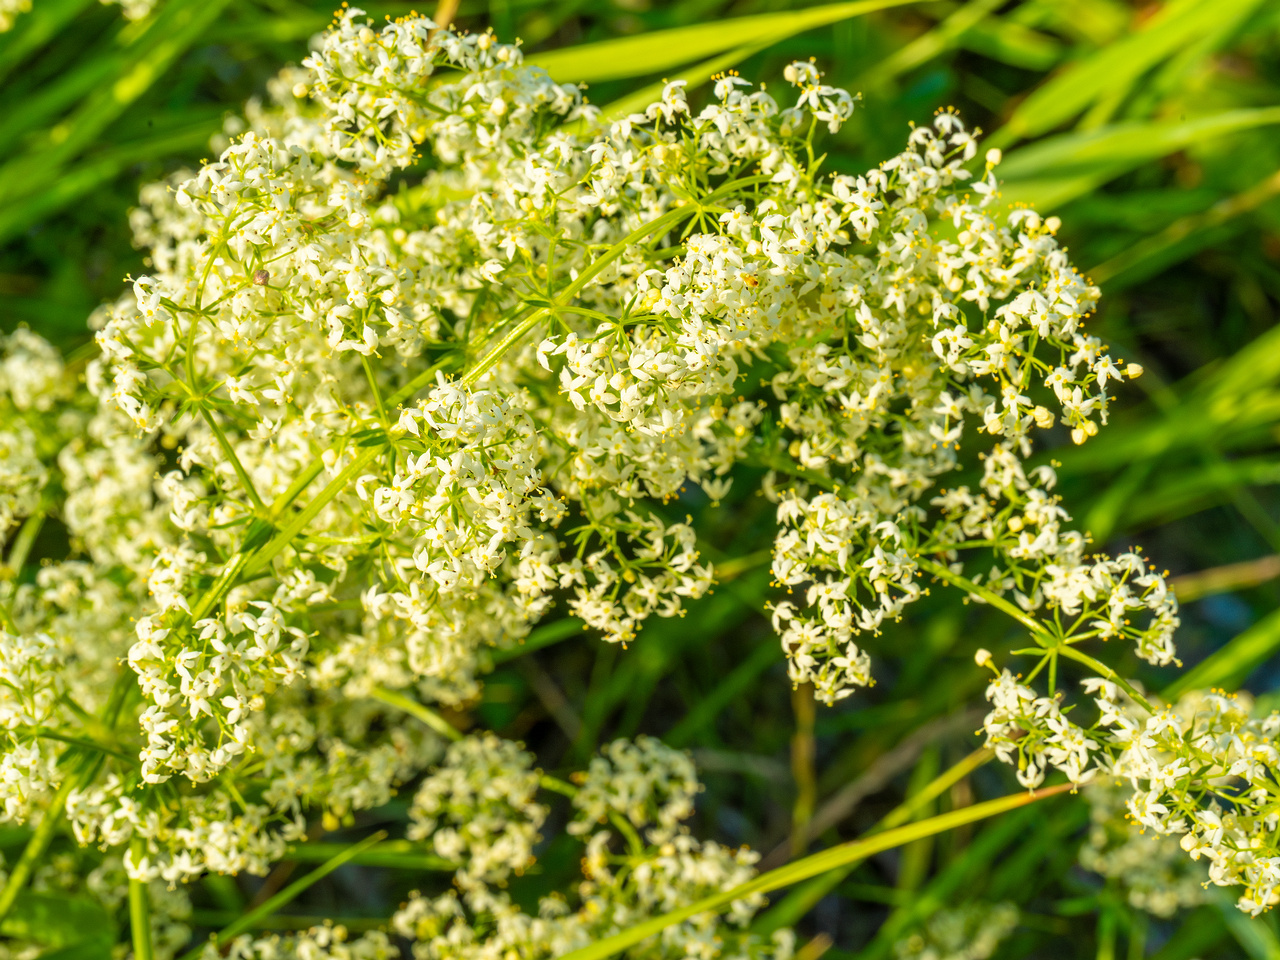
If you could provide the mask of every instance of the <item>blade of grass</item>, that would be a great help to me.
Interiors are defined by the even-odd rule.
[[[1212,907],[1207,905],[1188,913],[1186,917],[1164,946],[1150,956],[1149,960],[1190,960],[1194,957],[1213,953],[1211,948],[1218,944],[1228,933],[1222,914]]]
[[[26,199],[4,205],[0,210],[0,244],[20,234],[37,221],[56,212],[118,177],[132,165],[149,157],[181,154],[202,148],[219,126],[218,121],[210,121],[137,143],[125,144],[99,157],[74,166],[39,193]]]
[[[254,923],[254,930],[304,931],[315,927],[342,926],[350,932],[359,932],[385,929],[390,923],[390,918],[384,918],[324,915],[277,915],[261,918]],[[202,926],[222,926],[234,919],[236,915],[224,910],[193,910],[188,922]]]
[[[1036,811],[1031,808],[1024,808],[986,826],[963,852],[910,899],[906,905],[896,909],[880,927],[871,943],[856,955],[859,960],[881,960],[890,954],[894,943],[912,927],[925,921],[939,910],[955,902],[964,883],[1003,852],[1020,835],[1026,835],[1028,821]]]
[[[452,741],[461,740],[464,735],[436,712],[402,694],[376,686],[371,692],[372,697],[412,715],[443,736]]]
[[[130,877],[128,887],[128,896],[131,937],[135,960],[153,960],[150,902],[146,883]],[[145,856],[145,843],[141,837],[135,837],[131,845],[135,864]]]
[[[1208,596],[1252,587],[1280,577],[1280,554],[1272,554],[1253,560],[1230,564],[1171,578],[1167,583],[1174,591],[1180,603],[1187,603]]]
[[[815,766],[816,750],[814,731],[816,708],[813,685],[805,682],[794,687],[792,693],[792,703],[796,726],[791,742],[791,769],[795,792],[793,808],[790,850],[792,858],[800,857],[808,847],[811,821],[817,797],[817,782]]]
[[[896,51],[866,71],[854,87],[880,85],[929,61],[957,45],[960,39],[974,26],[1003,4],[1003,0],[970,0],[931,29]]]
[[[1280,650],[1280,610],[1275,610],[1238,635],[1197,665],[1184,673],[1161,693],[1162,698],[1171,702],[1189,690],[1215,687],[1225,687],[1233,689],[1243,682],[1256,667]]]
[[[989,16],[975,23],[958,38],[957,46],[1005,64],[1037,72],[1048,70],[1064,58],[1065,46],[1051,36],[996,16]]]
[[[762,14],[602,41],[528,56],[526,62],[543,67],[557,80],[563,82],[593,82],[637,77],[679,67],[740,47],[756,44],[772,44],[803,32],[869,13],[908,4],[916,0],[858,0],[795,11]]]
[[[1280,106],[1231,110],[1189,120],[1119,123],[1096,130],[1069,133],[1049,138],[1009,153],[997,170],[1003,181],[1001,196],[1008,203],[1026,202],[1043,211],[1063,205],[1144,164],[1190,146],[1249,129],[1280,123]]]
[[[92,0],[45,0],[33,5],[33,9],[19,20],[18,25],[9,33],[0,49],[0,82],[27,57],[53,38],[84,9],[89,6]]]
[[[641,922],[626,930],[564,955],[560,960],[604,960],[660,932],[670,926],[702,913],[722,911],[734,901],[756,893],[767,893],[811,878],[880,852],[969,823],[977,822],[1072,789],[1069,783],[1034,791],[1022,792],[947,813],[875,835],[848,842],[802,859],[761,875],[746,883],[687,905],[664,915]]]
[[[1238,908],[1234,898],[1228,896],[1220,889],[1215,889],[1212,901],[1225,923],[1227,929],[1239,945],[1252,960],[1280,960],[1280,940],[1265,919],[1251,917]]]
[[[451,872],[458,868],[458,864],[437,856],[421,852],[424,847],[406,840],[390,840],[367,848],[347,861],[357,865],[416,870]],[[298,862],[324,862],[342,853],[349,845],[339,843],[307,842],[293,845],[288,848],[287,859]]]
[[[670,81],[685,80],[686,89],[695,89],[717,74],[736,65],[768,46],[769,42],[760,42],[745,45],[726,54],[714,57],[695,66],[687,68],[668,80]],[[601,111],[601,117],[606,120],[619,119],[641,110],[659,99],[668,81],[659,81],[646,86],[606,105]]]
[[[50,129],[44,141],[0,168],[0,196],[7,201],[39,192],[57,180],[65,163],[89,144],[162,76],[176,59],[198,40],[210,24],[216,20],[230,0],[170,0],[144,34],[148,42],[140,42],[131,52],[130,61],[113,83],[99,85],[73,113]]]
[[[582,633],[587,628],[579,618],[569,617],[535,628],[518,646],[496,649],[492,654],[492,659],[495,664],[504,663]]]
[[[1020,139],[1044,133],[1076,117],[1105,95],[1115,96],[1127,90],[1149,69],[1178,51],[1191,40],[1212,30],[1213,25],[1225,17],[1240,15],[1256,8],[1263,0],[1172,0],[1137,30],[1066,68],[1026,98],[1006,123],[988,142],[993,146],[1006,146]]]
[[[1132,247],[1093,268],[1090,272],[1094,281],[1111,290],[1123,288],[1149,278],[1207,246],[1216,239],[1215,233],[1235,219],[1255,210],[1264,203],[1280,195],[1280,170],[1247,190],[1221,201],[1204,213],[1182,218],[1154,236],[1147,237]]]
[[[784,898],[755,920],[751,931],[767,938],[778,929],[793,926],[861,864],[864,859],[857,859],[839,868],[817,876],[791,890]],[[916,794],[910,797],[879,821],[865,836],[872,836],[909,822],[923,806],[932,801],[994,757],[986,748],[975,751],[941,774]]]
[[[364,851],[385,839],[387,835],[385,831],[379,831],[349,847],[327,861],[321,866],[295,881],[211,937],[210,941],[217,951],[224,947],[240,933],[253,927],[266,917],[272,914],[329,874],[358,856]],[[183,955],[180,960],[197,960],[206,950],[206,944],[200,944]]]
[[[1152,521],[1166,522],[1226,500],[1235,489],[1242,486],[1280,485],[1280,461],[1273,457],[1229,459],[1212,459],[1197,468],[1187,464],[1177,471],[1171,471],[1162,478],[1142,484],[1140,497],[1137,489],[1132,491],[1133,499],[1124,504],[1124,518],[1127,529]],[[1090,525],[1091,531],[1102,541],[1110,534]]]

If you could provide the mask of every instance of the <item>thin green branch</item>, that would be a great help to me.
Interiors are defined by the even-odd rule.
[[[200,409],[202,416],[210,428],[237,475],[245,491],[259,515],[264,517],[267,513],[267,507],[261,499],[251,479],[226,435],[209,410],[202,405]]]
[[[1051,647],[1057,643],[1057,638],[1048,633],[1040,622],[1009,601],[990,590],[961,575],[955,573],[944,565],[919,555],[915,560],[918,566],[937,578],[961,588],[975,597],[1004,612],[1029,630],[1036,642],[1045,647]]]
[[[134,951],[134,960],[153,960],[153,949],[151,937],[151,915],[149,897],[146,883],[130,877],[128,891],[129,912],[131,935]],[[141,837],[135,837],[131,844],[134,863],[137,864],[145,853],[145,845]]]

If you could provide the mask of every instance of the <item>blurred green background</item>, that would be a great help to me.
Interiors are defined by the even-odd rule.
[[[1153,689],[1242,684],[1264,697],[1280,693],[1280,445],[1280,3],[1275,0],[1038,0],[818,5],[760,0],[463,0],[453,22],[515,40],[560,80],[590,82],[592,102],[624,109],[665,77],[688,76],[697,103],[712,72],[733,67],[752,80],[777,81],[789,60],[814,57],[831,82],[864,95],[854,120],[824,144],[830,170],[858,173],[901,150],[908,127],[951,105],[1004,151],[1005,198],[1060,216],[1072,257],[1105,291],[1091,330],[1148,372],[1122,398],[1111,426],[1083,448],[1056,448],[1066,505],[1099,545],[1119,550],[1137,543],[1173,574],[1185,608],[1179,648],[1190,675],[1123,663]],[[774,637],[760,613],[769,577],[749,563],[682,621],[655,623],[628,652],[595,642],[554,624],[535,636],[548,645],[496,666],[467,720],[528,741],[548,769],[580,761],[610,737],[647,732],[694,751],[708,786],[699,808],[700,833],[773,851],[798,820],[814,824],[813,849],[859,834],[917,787],[976,748],[983,678],[970,659],[977,646],[1006,649],[1011,626],[997,615],[935,595],[871,645],[878,685],[828,710],[793,701]],[[38,0],[0,40],[0,330],[26,324],[70,351],[88,340],[87,314],[145,268],[127,225],[140,186],[211,155],[209,139],[330,21],[329,5],[291,0],[162,0],[150,16],[132,22],[94,0]],[[979,828],[924,841],[864,864],[838,884],[791,897],[783,914],[830,957],[890,957],[895,941],[940,908],[973,899],[1017,901],[1024,920],[998,957],[1280,957],[1276,924],[1247,920],[1224,899],[1168,921],[1138,915],[1115,887],[1073,865],[1088,813],[1081,798],[1059,797]],[[352,872],[314,889],[295,911],[370,922],[394,909],[396,884]],[[769,505],[746,497],[711,516],[708,541],[729,556],[768,539]],[[984,766],[919,812],[920,816],[1012,790],[1009,771]],[[200,931],[221,925],[257,888],[211,881],[195,919]],[[552,843],[517,894],[528,902],[572,871]],[[409,12],[408,4],[368,4],[373,20]]]

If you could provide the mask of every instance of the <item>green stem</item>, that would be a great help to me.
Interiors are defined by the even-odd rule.
[[[1057,645],[1057,639],[1048,633],[1041,623],[1014,604],[990,590],[952,571],[944,565],[922,556],[915,558],[918,566],[932,575],[962,589],[1007,614],[1028,629],[1037,643],[1047,648]]]
[[[1111,668],[1092,657],[1067,644],[1062,644],[1056,652],[1080,663],[1095,671],[1100,676],[1117,684],[1136,702],[1151,714],[1154,715],[1159,712],[1151,703],[1124,678],[1120,676]]]
[[[943,565],[923,557],[916,557],[918,566],[940,579],[959,587],[1007,613],[1030,631],[1035,642],[1046,650],[1072,659],[1095,670],[1099,676],[1116,683],[1136,702],[1153,715],[1158,712],[1147,699],[1128,682],[1111,668],[1051,634],[1036,620],[1010,602],[968,579],[954,573]]]
[[[224,592],[233,584],[245,567],[249,560],[249,553],[241,552],[234,555],[224,567],[218,577],[192,609],[191,618],[193,622],[200,620],[216,605]]]
[[[518,341],[535,326],[552,312],[549,308],[542,308],[528,315],[514,327],[469,371],[461,378],[460,383],[467,387],[474,385],[488,370],[492,368],[511,346]]]
[[[448,739],[455,741],[461,740],[464,735],[436,712],[417,702],[401,694],[376,686],[371,693],[372,697],[412,715]]]
[[[257,925],[260,921],[291,901],[307,889],[341,866],[355,858],[364,851],[385,839],[387,835],[385,831],[379,831],[364,840],[350,847],[246,913],[211,938],[213,945],[220,950],[240,933]],[[201,944],[184,954],[179,960],[197,960],[205,951],[207,945]]]
[[[611,809],[607,814],[608,818],[624,837],[633,856],[642,856],[644,849],[644,844],[632,824],[619,812]],[[580,790],[572,784],[550,775],[542,774],[539,781],[541,787],[560,794],[570,798],[576,797]]]
[[[259,515],[265,516],[268,512],[248,474],[231,444],[225,433],[209,411],[202,406],[201,414],[215,436],[220,446],[230,462],[241,483]]]
[[[387,410],[378,387],[372,367],[367,356],[362,354],[361,359],[363,368],[372,393],[379,416],[382,421],[384,428],[389,433],[391,428],[387,414]]]
[[[134,960],[153,960],[153,951],[151,939],[151,912],[146,882],[131,878],[129,882],[128,895],[131,934],[134,951]],[[145,852],[144,839],[135,836],[130,844],[135,864],[139,863]]]
[[[342,492],[354,477],[379,455],[380,447],[370,446],[362,449],[350,463],[322,489],[318,495],[283,526],[278,534],[262,547],[245,568],[245,575],[251,575],[264,569],[326,506]]]

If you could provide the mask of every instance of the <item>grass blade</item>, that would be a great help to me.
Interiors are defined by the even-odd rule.
[[[1019,808],[1035,801],[1073,789],[1071,783],[1010,795],[937,816],[878,834],[845,843],[765,873],[744,884],[635,925],[619,933],[564,955],[560,960],[604,960],[660,932],[670,926],[702,913],[721,911],[734,901],[756,893],[767,893],[842,867],[852,862],[917,840]]]
[[[1173,701],[1190,690],[1214,687],[1236,688],[1259,665],[1280,650],[1280,610],[1275,610],[1238,635],[1199,664],[1184,673],[1160,694],[1165,700]]]
[[[1280,122],[1280,107],[1232,110],[1188,120],[1120,123],[1096,130],[1059,135],[1010,153],[999,168],[1003,199],[1011,203],[1026,202],[1043,211],[1067,203],[1148,162],[1197,144],[1230,134]]]
[[[1002,4],[1003,0],[971,0],[927,32],[893,53],[866,72],[861,82],[868,86],[878,85],[922,65],[947,50],[953,48],[968,31],[989,14]]]
[[[769,45],[806,31],[869,13],[908,4],[915,0],[856,0],[795,11],[763,14],[609,40],[527,56],[526,62],[541,66],[560,82],[594,82],[637,77],[679,67],[741,47],[757,44]]]
[[[1147,70],[1176,53],[1194,39],[1209,32],[1225,18],[1241,18],[1251,14],[1263,0],[1173,0],[1139,29],[1064,70],[1029,96],[991,140],[992,145],[1005,146],[1019,139],[1042,134],[1076,117],[1104,96],[1119,98]]]
[[[1240,194],[1224,199],[1202,214],[1182,218],[1158,234],[1146,238],[1131,248],[1099,265],[1091,271],[1093,279],[1111,289],[1130,285],[1148,278],[1196,252],[1213,241],[1216,234],[1238,217],[1252,212],[1264,203],[1280,194],[1280,171]]]
[[[347,861],[354,864],[399,869],[451,872],[456,870],[459,864],[431,854],[423,853],[423,846],[406,840],[393,840],[378,844],[364,850]],[[295,844],[288,848],[287,859],[297,862],[324,862],[343,852],[348,845],[335,843],[316,842]]]
[[[714,721],[721,711],[751,687],[758,675],[782,658],[781,648],[776,642],[765,641],[753,650],[749,656],[720,681],[710,693],[700,699],[697,705],[662,738],[671,747],[682,748],[688,744],[696,734]]]
[[[681,72],[669,80],[685,80],[688,89],[696,88],[716,74],[732,67],[763,49],[768,43],[764,41],[743,46],[723,55],[717,56]],[[660,81],[646,86],[606,105],[601,112],[602,119],[620,119],[643,109],[660,98],[666,82]]]
[[[863,861],[859,859],[813,878],[789,892],[783,899],[758,918],[752,925],[753,932],[765,938],[780,928],[794,925],[824,897],[844,880]],[[900,826],[908,821],[921,808],[993,758],[993,752],[982,747],[943,772],[924,788],[895,808],[868,832],[870,836]]]
[[[226,927],[210,939],[217,949],[224,947],[238,934],[255,926],[264,918],[290,902],[307,889],[332,872],[357,857],[363,852],[386,838],[386,831],[380,831],[345,849],[322,865],[286,887]],[[200,944],[183,955],[181,960],[196,960],[205,952],[206,944]]]

